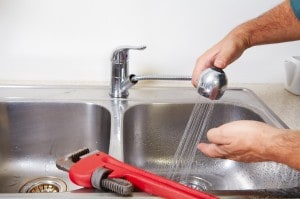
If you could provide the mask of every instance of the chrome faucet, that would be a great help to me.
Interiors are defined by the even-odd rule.
[[[129,94],[128,89],[135,85],[138,81],[143,80],[176,80],[191,81],[191,76],[171,76],[151,75],[137,76],[133,74],[128,75],[128,54],[129,50],[144,50],[147,46],[138,46],[140,47],[132,46],[125,46],[116,49],[113,53],[111,58],[112,66],[111,80],[110,91],[110,96],[114,98],[126,98]],[[198,93],[203,96],[212,100],[219,99],[223,94],[226,88],[227,83],[227,79],[223,70],[215,67],[211,67],[201,73],[197,89]]]
[[[129,95],[128,91],[129,90],[124,88],[124,83],[128,78],[128,51],[131,50],[143,50],[147,47],[145,46],[136,47],[132,46],[126,46],[118,48],[114,51],[111,60],[112,64],[111,85],[110,92],[110,96],[116,98],[125,98]]]
[[[145,46],[136,47],[134,46],[126,46],[118,48],[113,52],[111,60],[112,64],[112,70],[110,90],[110,96],[114,98],[125,98],[129,95],[128,90],[130,88],[138,82],[138,81],[143,80],[179,80],[190,81],[192,77],[188,76],[171,76],[151,75],[137,76],[133,74],[129,75],[128,74],[128,54],[129,50],[143,50],[147,47]]]

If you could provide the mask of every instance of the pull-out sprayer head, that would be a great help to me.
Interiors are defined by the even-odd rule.
[[[212,66],[214,67],[208,68],[202,72],[199,78],[198,82],[197,91],[199,94],[212,100],[216,100],[221,98],[223,95],[226,89],[227,85],[227,78],[225,73],[222,69]]]

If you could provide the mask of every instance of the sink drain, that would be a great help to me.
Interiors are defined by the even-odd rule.
[[[183,184],[189,187],[197,190],[202,191],[210,190],[212,188],[212,184],[208,181],[202,178],[195,176],[188,176],[187,179],[179,181],[179,183]]]
[[[30,181],[23,185],[19,192],[22,193],[50,193],[63,192],[67,191],[67,186],[65,182],[58,178],[54,177],[41,177],[43,178],[38,178]]]

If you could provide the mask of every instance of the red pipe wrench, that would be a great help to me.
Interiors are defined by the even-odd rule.
[[[92,188],[91,179],[92,174],[98,167],[105,168],[111,171],[107,178],[121,178],[126,180],[130,182],[137,188],[147,193],[166,198],[187,199],[213,199],[217,198],[217,197],[207,193],[196,190],[165,178],[151,173],[137,168],[122,162],[102,152],[96,151],[96,152],[85,155],[76,161],[72,164],[67,166],[61,165],[62,160],[60,163],[59,168],[64,170],[68,170],[63,168],[69,166],[69,175],[71,181],[80,186],[88,188]]]

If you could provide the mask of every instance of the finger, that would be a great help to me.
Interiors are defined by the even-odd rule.
[[[215,61],[214,62],[214,66],[218,68],[224,69],[228,64],[226,63],[226,59],[218,57],[217,57]]]
[[[230,144],[230,138],[227,134],[223,129],[222,126],[221,127],[215,128],[210,129],[207,133],[207,137],[208,139],[211,143],[225,145]]]
[[[201,72],[201,68],[197,66],[194,68],[194,70],[192,76],[192,83],[194,87],[197,87],[198,85],[198,79]]]
[[[207,68],[213,65],[214,60],[214,56],[212,55],[210,55],[209,51],[197,59],[196,65],[193,72],[192,79],[192,83],[196,88],[198,85],[198,79],[201,73]]]
[[[220,158],[224,158],[225,154],[224,151],[221,150],[218,146],[214,144],[200,143],[197,147],[199,150],[207,156],[209,157]]]
[[[226,47],[224,51],[223,47],[218,53],[219,54],[216,54],[213,64],[215,67],[223,69],[228,65],[232,58],[231,57],[232,51],[231,51],[227,48]]]
[[[197,88],[198,84],[199,77],[201,73],[205,68],[205,64],[204,66],[203,63],[200,63],[203,61],[197,61],[197,63],[194,69],[192,76],[192,84],[193,84],[195,88],[196,86]]]

